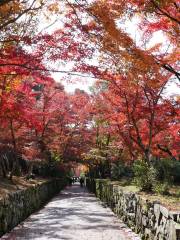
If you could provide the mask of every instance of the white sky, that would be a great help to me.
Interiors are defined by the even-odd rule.
[[[89,88],[95,83],[95,80],[93,78],[83,77],[79,77],[71,76],[71,80],[63,80],[63,79],[65,75],[66,74],[58,73],[53,73],[52,75],[56,81],[61,82],[64,86],[66,91],[69,92],[74,92],[74,90],[78,88],[87,92],[89,92]]]

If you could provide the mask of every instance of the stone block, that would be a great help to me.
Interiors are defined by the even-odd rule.
[[[177,240],[176,235],[176,230],[175,225],[173,220],[170,220],[169,225],[169,234],[167,239],[170,240]]]
[[[148,219],[146,215],[143,215],[142,218],[142,223],[144,227],[145,225],[145,228],[148,224]]]
[[[180,224],[176,223],[178,224],[175,224],[176,240],[180,240]]]
[[[122,187],[116,185],[114,186],[106,182],[101,181],[101,185],[102,186],[98,185],[100,182],[97,183],[96,188],[99,192],[97,193],[101,196],[103,196],[102,200],[105,202],[107,201],[110,206],[113,207],[114,212],[125,222],[133,229],[142,235],[143,239],[152,240],[177,240],[175,235],[179,234],[179,228],[175,229],[175,224],[180,222],[180,214],[177,212],[169,212],[168,209],[161,205],[159,201],[154,201],[152,202],[148,200],[145,201],[140,195],[131,192],[123,191]]]
[[[169,216],[169,210],[163,206],[161,204],[160,206],[160,211],[164,217],[168,218]]]
[[[147,228],[145,228],[144,235],[145,239],[152,240],[154,240],[154,236],[155,237],[151,230]]]
[[[9,194],[6,198],[4,198],[0,205],[0,237],[5,233],[10,230],[26,218],[32,213],[41,207],[46,201],[52,197],[62,189],[66,184],[61,182],[63,180],[61,180],[56,179],[39,184],[35,185],[37,186],[32,187]]]
[[[156,219],[159,219],[160,211],[160,205],[158,204],[154,204],[154,212]]]

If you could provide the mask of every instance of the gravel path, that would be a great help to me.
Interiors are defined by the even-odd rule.
[[[46,239],[55,240],[128,240],[140,240],[140,238],[115,216],[110,209],[102,206],[93,194],[88,193],[86,189],[76,184],[71,187],[68,187],[57,196],[50,201],[43,209],[33,214],[27,219],[16,227],[13,231],[5,235],[0,239],[13,240],[48,240]]]

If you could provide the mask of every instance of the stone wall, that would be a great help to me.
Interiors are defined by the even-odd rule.
[[[131,192],[125,192],[121,186],[113,184],[110,180],[90,179],[86,179],[86,185],[90,191],[95,193],[98,198],[109,206],[123,221],[144,239],[151,240],[180,240],[180,212],[174,212],[170,211],[158,202],[150,202],[152,201],[142,199],[138,194]]]
[[[10,194],[8,194],[6,198],[0,200],[0,237],[4,234],[9,231],[35,211],[37,210],[51,198],[56,194],[62,189],[65,187],[66,183],[65,181],[58,179],[53,179],[55,180],[51,180],[41,183],[37,184],[26,189],[17,191]]]

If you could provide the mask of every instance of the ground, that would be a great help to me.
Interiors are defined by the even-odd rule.
[[[32,215],[25,221],[19,225],[10,233],[1,238],[3,240],[33,240],[31,239],[40,240],[77,240],[81,239],[82,240],[140,240],[140,238],[134,233],[123,223],[116,217],[110,209],[103,206],[96,198],[93,194],[88,193],[86,189],[80,187],[77,183],[71,187],[68,187],[57,196],[50,201],[44,208]]]
[[[25,177],[19,177],[13,176],[13,177],[12,181],[6,178],[0,178],[0,199],[4,198],[7,194],[14,192],[21,189],[25,189],[38,183],[44,182],[48,180],[47,179],[39,178],[27,180],[26,179]]]
[[[141,191],[140,190],[137,186],[134,185],[132,179],[123,179],[118,181],[113,181],[113,183],[120,186],[123,190],[124,191],[130,192],[134,192],[141,196],[142,200],[143,198],[146,203],[146,200],[154,201],[158,201],[169,210],[175,211],[179,211],[180,209],[180,186],[178,185],[172,185],[169,191],[169,195],[162,195],[150,192],[150,193],[145,192]]]

